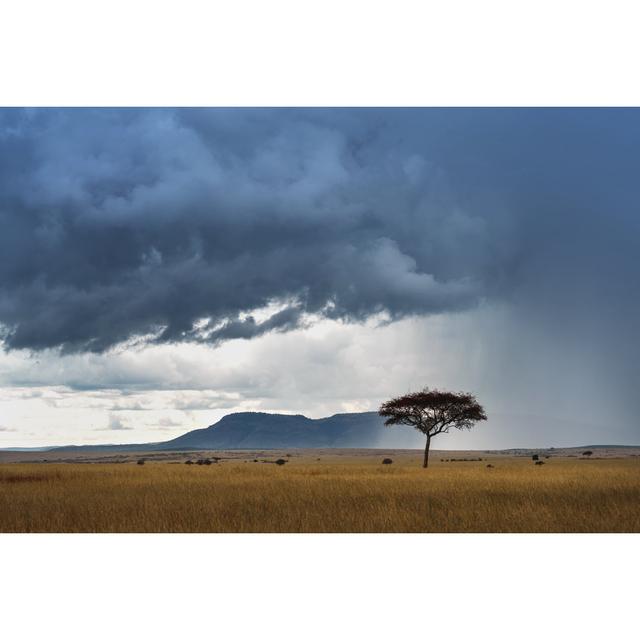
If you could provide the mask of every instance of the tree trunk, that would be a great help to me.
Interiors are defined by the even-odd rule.
[[[427,439],[425,449],[423,465],[423,469],[428,467],[428,461],[431,437],[427,435]]]

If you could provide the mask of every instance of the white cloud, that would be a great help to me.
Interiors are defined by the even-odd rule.
[[[442,438],[438,446],[491,448],[514,446],[536,446],[625,441],[624,424],[608,422],[603,435],[606,406],[599,400],[605,374],[589,364],[587,350],[552,344],[531,332],[525,336],[513,327],[509,308],[481,307],[473,313],[447,314],[429,318],[409,318],[387,325],[374,318],[362,325],[327,320],[284,334],[268,334],[250,341],[232,340],[215,349],[204,345],[164,345],[111,353],[58,356],[52,353],[40,353],[36,367],[31,357],[16,352],[0,354],[0,407],[6,420],[21,428],[13,435],[11,445],[158,441],[180,432],[205,427],[230,412],[259,410],[321,417],[339,412],[375,410],[383,399],[428,385],[474,392],[485,406],[490,419],[471,432]],[[584,370],[580,378],[571,377],[578,366]],[[586,410],[591,418],[584,421],[579,413]]]
[[[119,431],[128,430],[132,430],[134,427],[127,426],[122,419],[118,416],[111,414],[108,420],[107,426],[99,430]]]

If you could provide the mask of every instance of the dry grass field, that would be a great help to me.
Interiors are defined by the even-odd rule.
[[[442,462],[436,457],[428,470],[421,469],[418,455],[398,456],[391,465],[382,465],[380,454],[349,457],[295,455],[283,466],[233,459],[206,466],[164,463],[131,464],[17,463],[0,465],[0,531],[5,532],[640,532],[640,457],[593,460],[553,458],[536,467],[529,458],[497,457],[480,461]]]

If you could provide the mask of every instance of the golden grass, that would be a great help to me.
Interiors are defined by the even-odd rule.
[[[418,458],[406,458],[391,465],[380,465],[380,457],[327,462],[308,457],[283,466],[234,462],[205,466],[174,464],[9,464],[0,466],[0,531],[5,532],[640,532],[640,458],[589,461],[552,459],[538,468],[525,459],[490,459],[495,468],[486,468],[487,462],[436,463],[426,471],[419,467]]]

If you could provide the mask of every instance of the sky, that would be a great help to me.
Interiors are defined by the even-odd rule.
[[[639,109],[226,109],[36,109],[0,109],[0,447],[166,440],[235,411],[272,411],[320,417],[339,412],[376,410],[382,400],[426,386],[473,392],[490,418],[470,432],[441,436],[441,447],[488,448],[598,444],[640,444],[640,429],[635,409],[640,381],[640,320]]]

